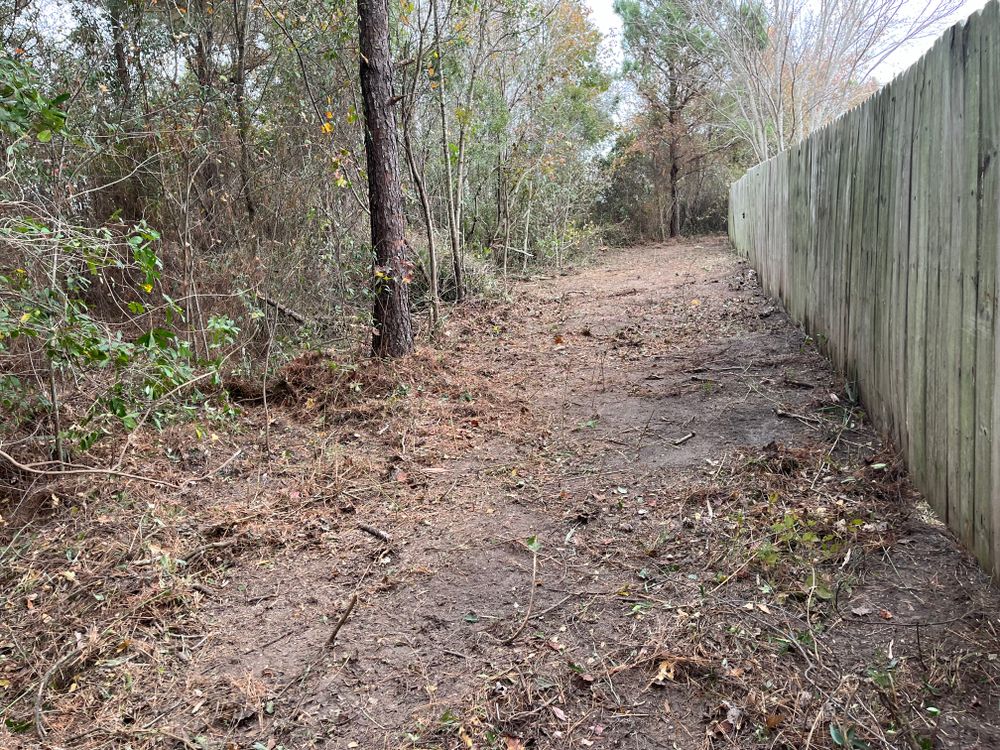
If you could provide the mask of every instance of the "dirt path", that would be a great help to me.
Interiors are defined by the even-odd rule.
[[[758,289],[752,273],[717,240],[613,252],[593,268],[520,286],[516,305],[458,312],[447,322],[444,353],[424,352],[402,371],[333,373],[310,362],[290,374],[289,399],[190,459],[214,466],[235,447],[245,451],[208,483],[169,499],[172,533],[153,532],[155,551],[191,549],[196,528],[200,545],[175,586],[188,586],[185,604],[167,614],[160,659],[133,661],[131,675],[147,685],[113,701],[54,686],[46,720],[69,746],[240,748],[419,748],[1000,747],[998,595],[978,569],[932,521],[816,349]],[[331,647],[330,634],[353,596],[358,602]],[[182,435],[166,435],[175,453],[184,453]],[[81,727],[82,710],[94,717],[92,727]]]

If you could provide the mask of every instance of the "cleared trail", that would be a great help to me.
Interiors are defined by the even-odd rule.
[[[998,593],[923,506],[823,358],[759,290],[752,273],[717,239],[615,251],[584,270],[519,285],[511,307],[464,307],[447,320],[441,346],[359,384],[302,377],[284,405],[249,412],[240,430],[220,439],[219,456],[241,447],[246,454],[184,500],[193,522],[235,542],[204,553],[206,595],[185,613],[186,628],[200,638],[157,684],[142,713],[159,717],[141,746],[333,748],[619,748],[827,747],[864,741],[872,748],[1000,746]],[[330,645],[331,635],[355,595],[357,603]]]
[[[484,378],[491,397],[521,415],[487,412],[471,421],[463,444],[430,462],[404,442],[385,475],[390,484],[420,476],[416,496],[393,497],[379,523],[394,539],[386,548],[365,532],[342,531],[327,547],[279,556],[267,574],[252,568],[240,576],[249,604],[215,606],[210,620],[224,633],[239,634],[238,651],[225,660],[225,638],[201,660],[206,674],[239,682],[248,671],[266,693],[296,677],[326,639],[338,606],[356,589],[360,603],[328,655],[285,693],[280,718],[264,719],[264,732],[294,747],[465,747],[580,747],[830,746],[830,723],[877,746],[905,747],[926,738],[951,747],[994,744],[996,710],[996,593],[940,527],[927,523],[912,493],[820,355],[758,291],[753,275],[717,240],[632,249],[578,273],[522,285],[518,306],[456,321],[455,366]],[[298,624],[302,629],[280,642],[264,645]],[[925,678],[944,694],[928,697]]]

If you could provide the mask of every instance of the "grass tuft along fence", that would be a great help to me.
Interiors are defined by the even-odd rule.
[[[997,323],[997,279],[1000,251],[1000,7],[995,0],[967,21],[951,28],[920,61],[869,99],[796,146],[749,171],[731,187],[729,229],[732,242],[758,271],[766,291],[782,300],[791,316],[814,337],[856,388],[874,422],[905,456],[914,481],[947,524],[990,570],[1000,573],[1000,377],[1000,328]]]

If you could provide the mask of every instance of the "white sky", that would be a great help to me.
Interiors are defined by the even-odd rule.
[[[985,5],[988,0],[965,0],[962,6],[938,32],[914,42],[899,50],[875,73],[880,80],[888,80],[914,63],[934,42],[948,26],[967,17]],[[587,0],[590,7],[593,21],[605,36],[605,55],[614,68],[620,63],[622,57],[620,37],[622,27],[621,20],[614,11],[613,6],[614,0]],[[924,5],[927,0],[906,0],[907,4]]]

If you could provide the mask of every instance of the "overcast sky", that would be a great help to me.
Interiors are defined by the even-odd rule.
[[[620,62],[621,58],[620,36],[621,28],[621,20],[613,10],[614,0],[587,0],[595,23],[605,36],[605,51],[609,61]],[[919,40],[897,51],[876,73],[881,80],[888,80],[911,65],[932,45],[939,34]],[[952,18],[950,23],[964,19],[983,6],[989,0],[966,0],[961,8]],[[916,5],[923,5],[926,0],[906,0]],[[944,24],[942,31],[951,24]]]

